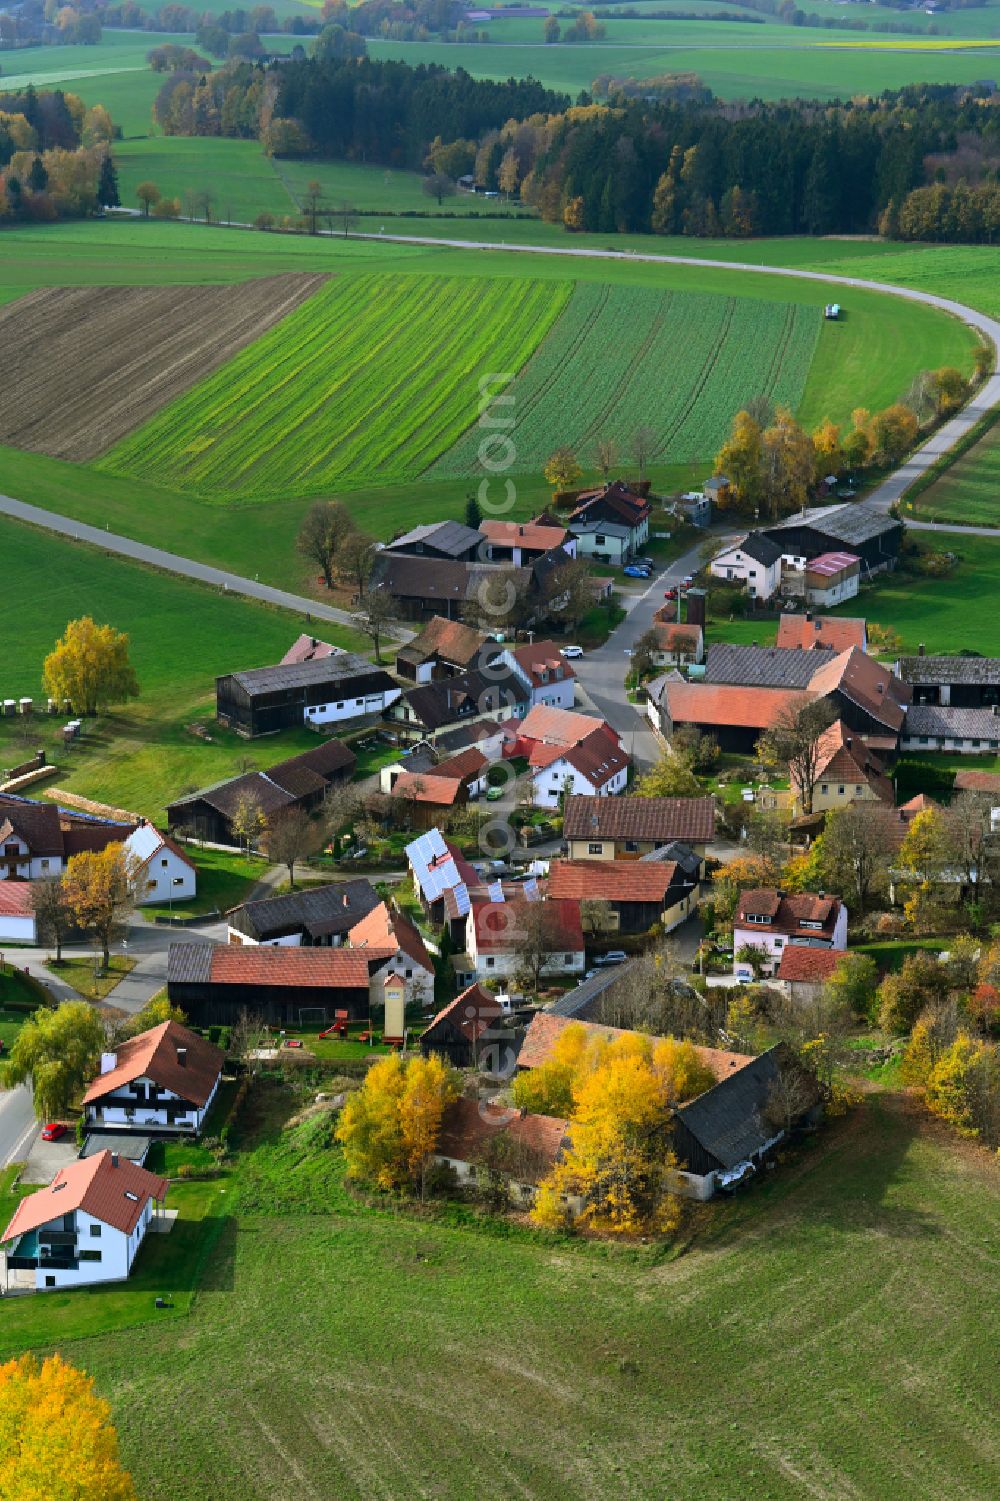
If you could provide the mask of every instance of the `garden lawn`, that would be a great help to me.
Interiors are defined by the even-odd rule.
[[[1000,656],[1000,615],[987,607],[1000,589],[1000,539],[942,535],[934,539],[919,538],[921,549],[954,549],[960,560],[950,575],[937,579],[917,577],[900,571],[886,575],[847,604],[830,612],[835,615],[864,616],[870,621],[897,630],[902,640],[904,653],[915,653],[922,642],[929,654],[953,654],[971,648],[987,656]]]
[[[788,1161],[738,1200],[706,1211],[711,1228],[682,1258],[480,1229],[449,1214],[439,1219],[363,1208],[339,1187],[337,1155],[306,1131],[262,1145],[232,1183],[189,1184],[171,1197],[196,1194],[228,1211],[189,1318],[153,1311],[152,1298],[170,1279],[141,1268],[142,1287],[25,1300],[6,1310],[0,1333],[4,1349],[56,1346],[91,1374],[110,1402],[127,1462],[144,1501],[244,1501],[264,1495],[321,1498],[421,1496],[460,1501],[501,1491],[544,1501],[576,1496],[778,1501],[878,1495],[884,1501],[980,1500],[1000,1487],[990,1362],[982,1357],[1000,1332],[991,1248],[1000,1229],[1000,1170],[994,1157],[939,1130],[895,1096],[873,1092],[855,1117],[829,1125],[802,1159]],[[148,1441],[167,1410],[179,1415],[167,1445]],[[470,1392],[504,1391],[501,1431],[495,1403],[470,1399]]]
[[[186,844],[183,851],[197,866],[197,895],[189,901],[157,906],[142,906],[141,911],[146,918],[192,916],[216,912],[225,912],[244,901],[268,867],[268,862],[233,853]]]
[[[899,971],[907,958],[916,953],[924,951],[936,954],[946,950],[949,946],[946,937],[935,939],[907,939],[867,942],[850,945],[851,951],[866,954],[874,960],[881,974]]]
[[[168,483],[195,487],[202,493],[265,499],[277,494],[319,492],[342,479],[415,477],[476,420],[481,398],[480,381],[496,370],[519,369],[560,312],[569,294],[569,283],[553,287],[525,279],[514,297],[507,281],[410,276],[335,279],[279,325],[114,448],[98,466],[121,474],[154,471]]]
[[[112,993],[122,979],[135,968],[136,960],[112,954],[107,970],[95,976],[96,960],[89,956],[65,958],[56,971],[58,976],[84,997],[91,1000],[102,1000]]]
[[[276,663],[303,628],[299,617],[138,566],[4,519],[0,523],[0,551],[8,570],[8,586],[0,603],[0,640],[4,641],[3,696],[41,698],[41,664],[70,619],[88,613],[130,635],[130,655],[143,693],[138,701],[85,724],[82,740],[69,749],[61,745],[60,718],[0,720],[0,761],[10,765],[40,745],[59,768],[58,786],[159,819],[166,802],[182,792],[234,775],[249,762],[262,768],[317,744],[316,736],[302,728],[252,745],[214,723],[214,677],[220,673]],[[335,644],[364,649],[365,643],[350,632],[331,625],[323,634]],[[209,742],[190,733],[192,722],[208,726]]]

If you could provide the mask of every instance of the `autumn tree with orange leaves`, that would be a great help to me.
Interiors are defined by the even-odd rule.
[[[7,1501],[37,1501],[41,1498],[72,1497],[74,1501],[138,1501],[131,1476],[120,1465],[117,1434],[110,1420],[110,1405],[95,1393],[93,1379],[55,1355],[41,1361],[28,1354],[0,1366],[0,1495]]]

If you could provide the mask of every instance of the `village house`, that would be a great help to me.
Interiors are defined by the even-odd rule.
[[[679,798],[628,798],[611,800],[596,797],[572,796],[565,801],[563,833],[571,860],[635,860],[679,841],[690,847],[702,862],[714,836],[715,806],[713,797]]]
[[[469,746],[438,762],[433,772],[439,777],[459,780],[469,800],[475,800],[485,793],[488,783],[488,773],[490,762],[486,755],[477,746]]]
[[[763,529],[763,534],[779,544],[783,558],[791,569],[802,571],[810,560],[827,553],[848,552],[859,559],[861,580],[866,581],[881,572],[894,569],[897,564],[903,535],[902,522],[862,502],[846,502],[835,506],[816,508],[803,515],[796,513],[785,520]]]
[[[48,1186],[22,1198],[0,1239],[4,1249],[4,1285],[7,1292],[61,1289],[127,1279],[147,1232],[159,1228],[158,1221],[168,1190],[167,1181],[113,1152],[103,1151],[97,1155],[75,1161],[60,1169]]]
[[[582,901],[607,904],[609,930],[625,934],[644,934],[657,925],[663,933],[671,932],[689,917],[697,901],[698,881],[692,882],[681,866],[674,862],[650,864],[640,861],[604,861],[589,858],[582,860],[555,860],[551,862],[546,888],[546,899]]]
[[[240,842],[232,827],[232,820],[243,803],[250,799],[269,820],[295,807],[309,813],[321,805],[329,788],[349,780],[356,765],[355,754],[339,740],[329,740],[306,752],[278,763],[264,771],[248,772],[187,794],[167,805],[168,828],[172,831],[182,831],[204,841],[237,846]]]
[[[620,480],[592,490],[582,491],[577,495],[575,505],[566,522],[567,528],[576,540],[578,557],[589,557],[601,562],[624,565],[637,555],[649,540],[650,507],[644,497],[632,491]]]
[[[647,682],[647,714],[657,731],[670,743],[677,730],[690,729],[713,736],[724,753],[752,755],[762,734],[782,716],[797,711],[811,696],[805,691],[685,682],[666,675]]]
[[[781,649],[823,649],[838,653],[855,648],[867,653],[867,631],[865,618],[836,617],[816,615],[810,610],[803,613],[783,613],[779,619],[776,646]]]
[[[530,1208],[534,1203],[539,1185],[561,1158],[568,1143],[568,1121],[462,1097],[445,1108],[433,1161],[452,1169],[458,1184],[472,1186],[490,1171],[501,1171],[507,1183],[511,1203],[520,1208]],[[573,1196],[565,1201],[570,1214],[575,1217],[583,1209],[583,1200]],[[498,1160],[502,1165],[499,1169],[493,1165]]]
[[[824,813],[857,802],[877,801],[890,807],[894,804],[894,787],[882,763],[859,736],[852,734],[840,719],[824,732],[817,745],[812,805],[813,813]],[[796,812],[802,809],[802,791],[793,772],[792,780]]]
[[[272,897],[248,901],[229,911],[227,940],[230,945],[301,947],[336,947],[346,941],[351,930],[381,903],[378,894],[366,878],[359,878],[347,881],[311,886]]]
[[[507,646],[500,650],[492,665],[502,664],[521,677],[529,691],[529,708],[540,704],[557,708],[572,709],[575,695],[575,671],[551,640],[518,646]]]
[[[468,800],[468,791],[461,778],[442,775],[435,771],[430,773],[401,770],[394,776],[389,795],[392,799],[396,821],[409,829],[429,829],[441,822],[442,816],[465,805]]]
[[[527,714],[531,700],[531,691],[523,675],[516,670],[492,671],[476,669],[451,678],[421,684],[405,691],[386,713],[386,723],[401,739],[412,741],[434,738],[438,732],[463,723],[491,720],[498,722]]]
[[[482,553],[491,561],[509,562],[518,567],[528,564],[557,549],[563,549],[570,558],[576,556],[576,540],[565,527],[533,522],[521,523],[499,520],[483,520],[479,529],[487,541]]]
[[[844,957],[843,952],[835,949],[825,949],[795,944],[784,947],[774,979],[791,1001],[806,1004],[818,999]]]
[[[233,1024],[244,1011],[260,1016],[266,1023],[283,1027],[311,1022],[331,1025],[344,1010],[349,1020],[365,1019],[370,1012],[369,965],[365,952],[342,948],[293,948],[274,946],[229,946],[200,943],[172,943],[168,954],[167,988],[169,998],[198,1026]]]
[[[655,613],[652,628],[656,636],[657,648],[653,655],[653,660],[657,666],[683,667],[701,663],[704,658],[704,633],[701,625],[693,623],[679,623],[669,617],[676,614],[676,605],[666,604]]]
[[[85,852],[100,852],[111,843],[123,843],[136,825],[97,817],[3,792],[0,796],[0,880],[31,881],[62,873],[72,855]]]
[[[401,689],[387,672],[358,655],[344,652],[322,658],[228,674],[216,679],[217,721],[248,739],[303,725],[318,727],[382,714],[399,696]]]
[[[466,922],[465,951],[471,969],[479,979],[514,978],[522,966],[520,943],[527,919],[527,908],[542,905],[550,951],[539,970],[540,977],[548,978],[581,975],[585,972],[585,943],[581,923],[579,901],[548,899],[541,905],[515,890],[508,895],[493,888],[489,896],[473,894]],[[456,959],[456,968],[461,968],[463,955]]]
[[[511,722],[508,726],[511,736],[504,748],[505,758],[527,758],[533,785],[532,798],[534,807],[557,808],[562,798],[574,795],[609,797],[622,793],[627,785],[629,760],[615,731],[603,719],[538,704],[521,723]]]
[[[750,532],[738,543],[725,548],[713,558],[709,567],[710,574],[716,578],[743,583],[752,599],[768,600],[778,591],[781,582],[782,562],[782,551],[780,546],[760,532]]]
[[[415,1004],[425,1006],[434,1001],[434,965],[419,931],[408,917],[397,908],[382,902],[350,930],[347,943],[351,950],[363,953],[369,962],[369,982],[370,998],[373,1003],[385,1005],[387,988],[391,988],[394,981],[403,981],[404,1005]]]
[[[173,1021],[167,1021],[119,1044],[115,1050],[102,1052],[99,1076],[88,1085],[83,1101],[85,1122],[91,1128],[200,1134],[219,1085],[225,1053],[199,1035]]]
[[[824,893],[787,893],[771,887],[746,891],[741,896],[734,920],[733,943],[734,953],[733,974],[739,982],[750,982],[759,977],[749,960],[740,957],[741,950],[748,947],[761,951],[757,969],[760,975],[773,975],[777,969],[784,949],[795,945],[841,951],[847,948],[848,910],[840,898],[828,896]]]
[[[465,989],[451,1002],[439,1011],[421,1035],[419,1044],[423,1056],[438,1054],[455,1068],[478,1068],[494,1075],[512,1071],[513,1064],[506,1065],[506,1053],[510,1045],[501,1026],[504,1012],[494,995],[477,982]]]
[[[143,820],[124,842],[124,848],[130,860],[131,879],[137,905],[191,900],[197,895],[197,866],[174,841],[162,834],[151,824]]]
[[[488,642],[485,633],[457,621],[434,615],[415,638],[396,652],[396,676],[420,684],[465,673],[478,664],[480,654]]]
[[[451,939],[464,945],[466,920],[470,907],[470,892],[481,887],[481,878],[457,848],[443,837],[436,827],[406,846],[405,851],[417,894],[430,923],[436,929],[449,923]]]
[[[23,880],[5,879],[0,882],[0,943],[14,943],[35,944],[37,940],[36,921],[31,883]]]

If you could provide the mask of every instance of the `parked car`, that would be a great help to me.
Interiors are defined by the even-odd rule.
[[[560,654],[567,659],[577,659],[583,656],[583,648],[578,645],[570,645],[560,649]]]
[[[50,1122],[43,1127],[41,1134],[42,1140],[51,1142],[59,1140],[67,1134],[68,1128],[65,1124],[57,1122]]]
[[[603,967],[614,965],[626,962],[627,958],[625,951],[619,950],[612,950],[603,955],[597,957],[594,962],[596,966]]]
[[[678,591],[676,587],[672,587],[664,592],[664,599],[669,601],[672,600],[676,600],[678,596]]]
[[[504,795],[504,788],[500,787],[488,787],[486,794],[486,800],[491,801],[499,801]]]
[[[648,571],[634,564],[629,564],[623,570],[624,575],[629,578],[644,579],[649,577]]]

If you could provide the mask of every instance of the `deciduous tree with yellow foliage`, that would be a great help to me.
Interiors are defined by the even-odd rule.
[[[7,1501],[39,1501],[43,1498],[71,1498],[75,1501],[136,1501],[137,1494],[130,1476],[121,1466],[116,1432],[110,1421],[110,1405],[95,1394],[92,1378],[65,1362],[57,1353],[41,1362],[28,1353],[0,1366],[0,1495]]]
[[[108,625],[97,625],[90,616],[69,622],[63,635],[45,661],[43,667],[43,684],[48,695],[59,702],[68,701],[77,714],[94,715],[109,706],[123,703],[139,695],[139,685],[128,657],[129,637]]]
[[[344,1149],[349,1177],[389,1190],[410,1183],[425,1189],[427,1165],[437,1145],[444,1108],[459,1094],[456,1076],[438,1057],[414,1057],[405,1066],[398,1054],[394,1053],[378,1060],[370,1069],[360,1090],[348,1098],[335,1133]]]

